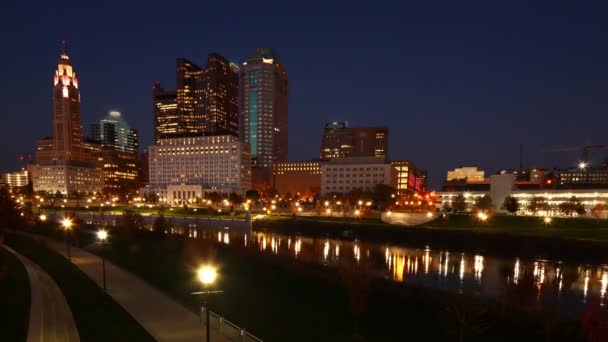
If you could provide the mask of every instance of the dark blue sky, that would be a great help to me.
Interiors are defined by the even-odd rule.
[[[519,144],[524,143],[526,166],[567,166],[577,163],[579,153],[540,153],[542,147],[580,145],[588,143],[608,143],[608,7],[600,2],[572,1],[501,1],[480,1],[475,3],[423,1],[407,4],[403,1],[329,2],[218,1],[142,2],[135,5],[128,2],[41,2],[14,2],[4,6],[0,30],[2,49],[0,55],[4,82],[0,96],[2,118],[0,172],[17,168],[17,156],[33,152],[35,139],[52,133],[52,77],[59,52],[59,40],[69,41],[69,52],[80,80],[83,119],[86,128],[110,109],[121,110],[129,123],[141,132],[143,147],[152,141],[151,85],[158,79],[168,88],[174,87],[175,57],[185,56],[204,65],[208,53],[218,52],[239,63],[256,47],[275,47],[290,75],[290,160],[317,158],[321,130],[325,121],[346,120],[352,125],[386,125],[390,127],[390,155],[392,159],[408,158],[429,171],[431,184],[437,185],[450,167],[475,164],[489,171],[518,165]],[[595,163],[608,154],[608,150],[591,153]]]

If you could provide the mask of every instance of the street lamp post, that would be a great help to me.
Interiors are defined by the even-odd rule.
[[[69,237],[69,233],[71,229],[72,225],[72,220],[66,217],[62,222],[63,227],[64,227],[66,239],[66,244],[68,260],[71,262],[70,245]]]
[[[103,282],[103,286],[104,292],[107,292],[106,285],[106,273],[105,260],[105,256],[102,249],[101,257],[102,259],[102,268]],[[108,235],[107,231],[102,229],[97,232],[97,237],[100,242],[100,244],[103,248],[105,242],[107,239]]]
[[[197,271],[197,277],[199,281],[203,286],[203,291],[191,293],[194,294],[199,294],[203,296],[203,305],[205,312],[205,317],[206,341],[210,342],[210,312],[207,297],[211,294],[221,293],[224,291],[210,291],[209,288],[214,282],[217,277],[217,273],[216,269],[212,266],[207,265],[205,266],[201,266]]]

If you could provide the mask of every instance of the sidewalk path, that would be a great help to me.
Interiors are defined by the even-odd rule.
[[[204,340],[204,327],[197,315],[136,276],[114,265],[106,260],[106,282],[108,294],[132,316],[142,326],[158,341],[195,341],[199,342]],[[78,267],[101,287],[103,283],[101,258],[79,248],[71,247],[71,254],[72,262]],[[62,255],[66,255],[66,244],[47,238],[28,234],[28,236],[43,240],[52,249]],[[211,335],[211,341],[229,341],[213,329]]]
[[[61,290],[52,278],[36,264],[7,246],[1,245],[7,250],[15,255],[23,264],[28,274],[31,291],[31,299],[27,342],[50,341],[68,341],[72,342],[76,341],[80,341],[78,331],[71,311]]]

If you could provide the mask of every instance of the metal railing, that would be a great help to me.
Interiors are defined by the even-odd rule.
[[[245,330],[239,327],[235,324],[231,322],[220,316],[212,311],[210,311],[210,327],[214,329],[219,332],[219,334],[225,337],[231,341],[240,342],[263,342],[262,340],[254,336]],[[201,317],[205,317],[205,310],[204,306],[201,310]],[[201,319],[203,326],[205,325],[205,320]]]

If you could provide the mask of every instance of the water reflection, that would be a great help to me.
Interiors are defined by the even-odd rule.
[[[429,245],[422,249],[402,246],[385,246],[357,241],[312,238],[272,234],[256,233],[253,237],[239,234],[227,230],[217,232],[217,242],[223,244],[236,244],[279,256],[297,258],[301,261],[319,263],[332,267],[366,262],[366,268],[372,275],[389,279],[406,284],[437,288],[491,298],[504,298],[515,295],[523,305],[544,305],[559,308],[570,313],[577,314],[583,310],[591,297],[597,297],[601,306],[608,305],[608,265],[577,265],[547,260],[523,260],[519,258],[504,258],[490,257],[479,254],[456,254],[452,251],[434,250]],[[210,235],[199,233],[197,229],[179,230],[170,229],[171,233],[184,234],[192,238],[208,238]],[[527,297],[525,293],[535,294]]]

